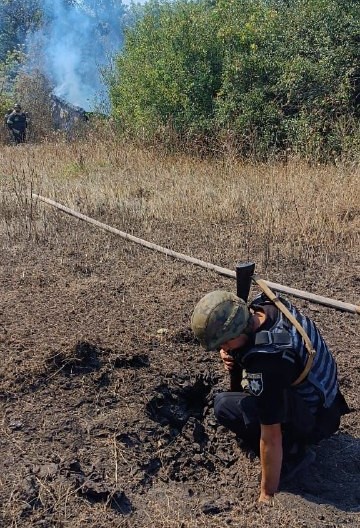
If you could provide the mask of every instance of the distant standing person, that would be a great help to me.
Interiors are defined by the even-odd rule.
[[[27,117],[25,113],[21,111],[21,107],[19,104],[15,104],[14,109],[11,113],[7,118],[7,124],[12,133],[14,140],[16,144],[24,143],[26,139],[26,130],[28,123]]]

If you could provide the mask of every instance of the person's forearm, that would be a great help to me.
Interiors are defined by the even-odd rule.
[[[267,496],[272,496],[277,490],[279,485],[282,462],[282,444],[281,439],[266,440],[261,437],[260,444],[260,455],[262,472],[261,479],[261,494]]]

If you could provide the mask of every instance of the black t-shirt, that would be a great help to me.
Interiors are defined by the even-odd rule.
[[[295,352],[296,351],[290,350],[268,353],[260,353],[252,355],[246,360],[244,365],[242,385],[245,391],[256,397],[258,407],[260,423],[265,425],[269,425],[284,422],[286,415],[286,407],[285,392],[300,374],[302,370],[301,366]],[[257,331],[268,330],[276,323],[278,315],[278,309],[273,305],[266,305],[259,307],[255,307],[255,310],[262,309],[266,314],[266,319],[264,323]]]

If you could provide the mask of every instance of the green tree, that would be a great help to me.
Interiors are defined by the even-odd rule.
[[[25,43],[28,32],[34,30],[41,24],[42,16],[41,4],[40,0],[0,0],[0,61],[5,60],[7,53],[17,49]]]
[[[213,141],[230,136],[243,156],[251,152],[263,157],[289,150],[309,156],[336,156],[359,147],[360,80],[359,41],[360,2],[356,0],[345,2],[338,0],[208,0],[190,1],[159,2],[153,1],[144,8],[144,15],[128,33],[124,50],[117,60],[116,76],[111,79],[111,94],[114,114],[128,131],[150,136],[170,126],[181,136],[202,136],[205,142],[211,135]]]
[[[128,129],[135,132],[143,129],[152,134],[159,126],[171,125],[180,133],[205,132],[210,129],[215,107],[215,99],[221,83],[221,50],[213,31],[212,12],[201,2],[187,2],[182,0],[173,4],[169,2],[152,2],[144,6],[144,15],[134,29],[127,30],[124,51],[117,59],[117,75],[112,84],[111,93],[115,114]]]
[[[239,0],[219,0],[215,9],[219,27],[218,33],[223,52],[223,71],[221,88],[217,96],[217,109],[216,113],[218,128],[227,130],[233,137],[244,152],[254,149],[255,144],[258,151],[266,152],[281,141],[281,118],[274,94],[274,84],[279,74],[279,65],[276,52],[278,45],[278,12],[268,3],[263,1]]]
[[[282,36],[277,54],[280,67],[279,74],[274,90],[275,96],[283,117],[283,126],[286,131],[288,144],[295,149],[302,151],[307,148],[314,152],[339,154],[342,148],[344,128],[338,126],[346,119],[349,125],[348,135],[355,133],[360,109],[360,65],[359,54],[360,32],[360,3],[356,1],[342,2],[338,0],[299,0],[293,3],[292,9],[283,14],[279,31]]]

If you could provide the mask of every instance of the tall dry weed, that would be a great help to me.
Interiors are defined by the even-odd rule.
[[[193,256],[223,264],[239,255],[251,258],[254,252],[261,253],[265,264],[273,259],[282,258],[300,260],[304,263],[312,263],[321,254],[325,260],[341,253],[358,251],[360,227],[360,170],[358,164],[346,165],[311,166],[295,159],[286,163],[248,164],[230,158],[221,160],[201,160],[183,155],[170,156],[118,140],[109,130],[100,137],[96,133],[85,141],[64,142],[4,148],[0,162],[1,202],[0,216],[3,234],[9,239],[22,231],[28,235],[51,236],[49,215],[41,204],[34,207],[31,193],[36,192],[128,232]]]

